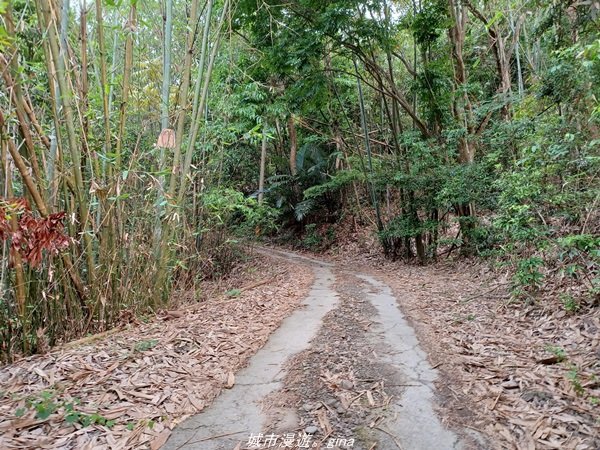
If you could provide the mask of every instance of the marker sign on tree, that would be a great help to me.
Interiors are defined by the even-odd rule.
[[[167,148],[171,149],[175,147],[175,133],[173,129],[165,128],[161,132],[158,138],[157,147]]]

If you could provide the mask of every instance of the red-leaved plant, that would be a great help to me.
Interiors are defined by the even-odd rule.
[[[0,241],[10,240],[11,249],[21,255],[22,259],[33,267],[38,266],[41,261],[44,250],[52,254],[56,254],[70,245],[73,240],[65,234],[63,221],[65,216],[64,212],[51,214],[46,217],[36,217],[31,210],[28,201],[22,198],[8,199],[0,199]],[[10,222],[16,217],[16,228]]]

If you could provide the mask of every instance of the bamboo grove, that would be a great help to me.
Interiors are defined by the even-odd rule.
[[[173,22],[173,2],[89,2],[40,0],[2,3],[2,52],[0,63],[3,81],[0,118],[2,151],[2,209],[6,225],[2,264],[2,298],[0,302],[0,343],[3,356],[36,350],[92,332],[101,331],[122,318],[123,310],[133,315],[165,304],[170,292],[174,257],[185,244],[190,224],[182,209],[189,187],[194,146],[201,124],[211,74],[230,4],[192,1],[188,13],[180,8]],[[174,32],[187,34],[181,45],[172,50],[171,41]],[[32,249],[45,257],[23,259],[23,248]],[[162,129],[167,139],[156,143]],[[184,61],[173,68],[172,60]]]

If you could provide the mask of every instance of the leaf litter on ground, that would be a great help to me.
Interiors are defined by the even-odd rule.
[[[0,368],[0,448],[7,449],[157,449],[166,442],[174,426],[208,406],[223,388],[231,388],[235,382],[235,372],[247,364],[248,359],[265,343],[269,336],[307,293],[313,278],[312,271],[308,268],[278,261],[275,267],[268,258],[256,256],[227,281],[206,286],[207,294],[201,302],[191,293],[181,293],[177,309],[161,311],[151,323],[134,325],[125,330],[116,330],[58,348],[45,355],[36,355]],[[233,297],[225,293],[234,289],[240,293]]]
[[[384,275],[379,273],[392,288],[403,310],[417,331],[420,341],[426,347],[432,365],[440,371],[437,384],[444,397],[441,410],[451,425],[470,428],[487,435],[498,449],[557,449],[594,450],[600,448],[600,316],[597,307],[567,315],[560,300],[548,294],[532,304],[512,300],[508,291],[510,284],[508,276],[491,270],[484,264],[473,264],[464,261],[442,263],[421,267],[387,263]]]

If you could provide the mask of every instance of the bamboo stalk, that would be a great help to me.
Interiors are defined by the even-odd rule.
[[[196,111],[193,115],[193,121],[191,131],[191,136],[189,140],[183,169],[181,177],[181,183],[178,200],[178,204],[181,204],[184,196],[195,144],[202,120],[205,105],[208,95],[208,91],[215,60],[219,49],[221,30],[225,20],[229,5],[229,0],[225,0],[222,13],[217,27],[215,41],[211,53],[206,71],[206,75],[202,81],[201,76],[204,71],[200,70],[196,87],[203,85],[201,96],[198,103],[195,97],[194,104]],[[203,50],[200,64],[203,64],[205,48]],[[209,13],[211,10],[212,4],[212,0],[209,0]],[[208,36],[208,25],[205,28],[205,36]],[[207,23],[211,17],[207,17]],[[203,39],[203,46],[205,44]]]
[[[266,163],[267,143],[267,139],[266,126],[263,122],[262,137],[261,154],[259,172],[258,200],[259,205],[263,203],[264,193],[265,169]]]
[[[164,29],[163,66],[163,76],[161,94],[161,128],[164,129],[169,128],[169,96],[171,81],[171,51],[172,29],[172,20],[173,0],[166,0],[166,5]],[[161,150],[161,168],[164,164],[164,150]]]
[[[163,76],[161,94],[161,132],[169,127],[169,97],[171,81],[171,51],[172,29],[172,0],[166,0],[166,8],[164,22],[163,61]],[[159,189],[157,197],[157,201],[155,221],[156,222],[153,238],[154,255],[157,262],[160,257],[160,246],[162,235],[162,222],[161,218],[164,211],[165,187],[165,177],[163,173],[165,169],[166,159],[166,154],[165,147],[161,146],[159,150],[159,163],[158,167],[160,174],[158,178]]]
[[[127,114],[127,108],[129,100],[131,74],[133,62],[133,37],[136,27],[136,2],[131,2],[128,20],[126,27],[126,31],[127,35],[125,45],[125,52],[121,101],[119,112],[119,120],[118,131],[115,149],[115,170],[118,175],[121,170],[122,149],[126,122]]]
[[[40,25],[47,29],[50,54],[56,69],[56,78],[59,88],[63,106],[69,151],[72,159],[72,168],[76,189],[77,204],[81,221],[80,225],[84,244],[84,251],[87,263],[88,282],[93,285],[95,277],[95,265],[91,234],[89,228],[89,208],[81,168],[81,156],[80,149],[77,143],[77,134],[75,130],[75,123],[72,104],[72,92],[69,88],[69,73],[58,63],[60,59],[60,53],[58,44],[59,40],[57,33],[56,22],[52,13],[52,2],[43,0],[36,0],[38,10],[40,14]]]
[[[42,217],[47,217],[49,213],[46,205],[36,186],[34,181],[30,175],[28,167],[20,154],[13,140],[7,137],[8,150],[29,192],[33,199],[37,209]],[[74,268],[70,259],[67,254],[62,254],[63,261],[67,267],[70,276],[79,294],[84,310],[88,310],[85,301],[86,295],[84,286]],[[0,112],[0,129],[3,129],[5,125],[5,119],[1,110]]]
[[[367,159],[369,167],[369,172],[371,175],[373,170],[372,163],[372,159],[368,128],[363,95],[362,87],[358,73],[358,66],[355,59],[353,61],[355,70],[357,75],[356,79],[359,99],[359,105],[361,120],[361,124],[363,129],[366,153],[367,153]],[[372,182],[368,181],[369,186],[374,209],[376,213],[378,231],[382,231],[384,227],[383,226],[379,204]]]
[[[104,30],[103,19],[102,0],[95,0],[96,12],[96,28],[100,70],[100,88],[102,101],[103,115],[104,147],[104,153],[110,153],[111,149],[111,129],[110,122],[109,99],[109,88],[107,74],[106,54]]]
[[[56,166],[60,161],[62,136],[59,111],[62,107],[58,84],[53,76],[56,72],[53,64],[47,39],[43,39],[43,47],[47,72],[50,76],[49,81],[49,91],[52,102],[51,107],[53,126],[53,134],[50,141],[49,153],[47,163],[48,200],[51,207],[56,205],[59,186],[59,181],[57,175]]]
[[[27,315],[27,305],[25,285],[25,279],[23,261],[19,251],[11,247],[10,250],[10,255],[13,263],[15,275],[15,296],[22,328],[23,340],[23,348],[24,352],[29,352],[29,347],[28,337],[29,331],[29,321]],[[10,222],[11,224],[11,229],[14,233],[18,231],[18,224],[16,214],[12,214]],[[12,186],[12,182],[10,176],[7,179],[7,189],[9,198],[14,196]]]
[[[18,309],[18,313],[20,317],[23,335],[23,351],[28,352],[28,342],[27,338],[28,330],[28,322],[26,314],[27,309],[24,272],[22,258],[19,252],[10,246],[9,250],[10,258],[12,261],[15,274],[15,280],[14,285],[15,291],[15,298]],[[2,124],[0,124],[0,137],[1,155],[3,170],[5,174],[5,178],[6,196],[10,198],[14,196],[12,185],[12,175],[10,172],[8,161],[6,157],[6,148],[8,141],[4,137],[4,121],[2,117]],[[16,233],[18,230],[17,216],[12,213],[10,221],[11,230]]]
[[[26,113],[23,104],[25,104],[21,83],[17,53],[17,48],[13,46],[12,50],[14,54],[8,62],[2,55],[2,65],[9,66],[11,74],[3,68],[3,76],[9,90],[10,88],[14,101],[15,110],[18,120],[20,129],[28,151],[28,156],[31,162],[32,170],[37,181],[41,184],[43,180],[33,141],[26,118]],[[6,30],[9,36],[15,36],[15,29],[12,14],[12,5],[9,3],[4,16],[6,25]]]
[[[169,187],[167,197],[168,202],[166,218],[163,221],[158,268],[155,286],[155,290],[161,293],[160,296],[164,301],[164,296],[167,278],[167,266],[169,258],[169,241],[171,237],[171,226],[173,207],[171,203],[175,196],[177,188],[177,181],[180,175],[180,171],[181,149],[183,140],[185,120],[189,108],[188,93],[190,82],[190,77],[195,36],[195,28],[198,12],[198,0],[192,0],[188,22],[188,32],[186,42],[186,54],[183,67],[183,75],[179,95],[179,102],[177,116],[177,127],[175,135],[175,145]]]

